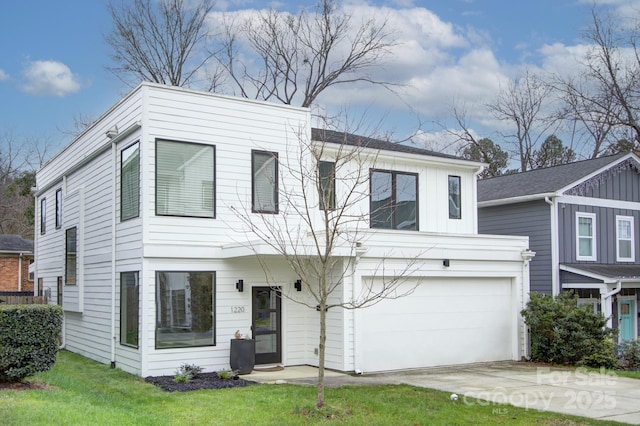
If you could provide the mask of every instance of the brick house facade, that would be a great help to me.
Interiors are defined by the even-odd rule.
[[[33,292],[34,288],[34,284],[29,274],[29,266],[33,259],[33,242],[16,235],[0,235],[0,292],[5,292],[28,291]]]

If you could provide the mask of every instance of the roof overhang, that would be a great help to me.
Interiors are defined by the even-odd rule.
[[[551,198],[558,197],[560,194],[557,192],[549,192],[545,193],[542,193],[526,195],[514,197],[490,200],[482,201],[477,203],[478,208],[489,207],[512,204],[528,202],[533,201],[543,200],[547,198]]]
[[[640,265],[604,265],[600,264],[594,265],[587,265],[581,266],[560,264],[560,270],[602,281],[606,284],[611,284],[619,282],[623,283],[628,282],[640,282]],[[618,273],[622,269],[626,269],[633,270],[633,275],[626,275]]]

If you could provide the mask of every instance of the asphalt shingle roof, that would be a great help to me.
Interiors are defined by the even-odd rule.
[[[0,252],[33,252],[33,241],[25,239],[18,235],[4,234],[0,234]]]
[[[478,180],[478,198],[479,202],[555,192],[614,162],[627,154],[618,154],[551,167],[533,170],[525,172]]]
[[[382,150],[437,157],[460,160],[464,160],[463,158],[452,155],[437,152],[402,144],[357,135],[343,132],[316,128],[312,128],[312,140],[316,141],[364,147],[378,150]]]

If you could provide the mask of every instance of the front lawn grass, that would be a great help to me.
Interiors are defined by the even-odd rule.
[[[321,411],[315,409],[315,388],[310,386],[284,385],[257,385],[241,388],[169,393],[162,391],[139,378],[62,350],[53,369],[30,378],[29,381],[47,384],[53,389],[20,391],[0,390],[0,423],[4,425],[213,425],[296,425],[319,424],[388,425],[443,425],[462,424],[555,425],[616,424],[503,405],[495,405],[484,402],[465,404],[461,399],[456,402],[451,401],[449,393],[403,385],[365,386],[352,386],[326,389],[327,408]]]

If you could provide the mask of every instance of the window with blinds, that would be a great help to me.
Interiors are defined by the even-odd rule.
[[[120,183],[121,189],[120,199],[121,203],[121,222],[139,216],[140,171],[139,160],[139,143],[137,142],[121,151],[121,179]]]
[[[274,152],[258,151],[252,151],[252,212],[257,213],[278,213],[278,154]]]
[[[215,218],[215,146],[209,145],[163,140],[156,140],[156,215]]]

